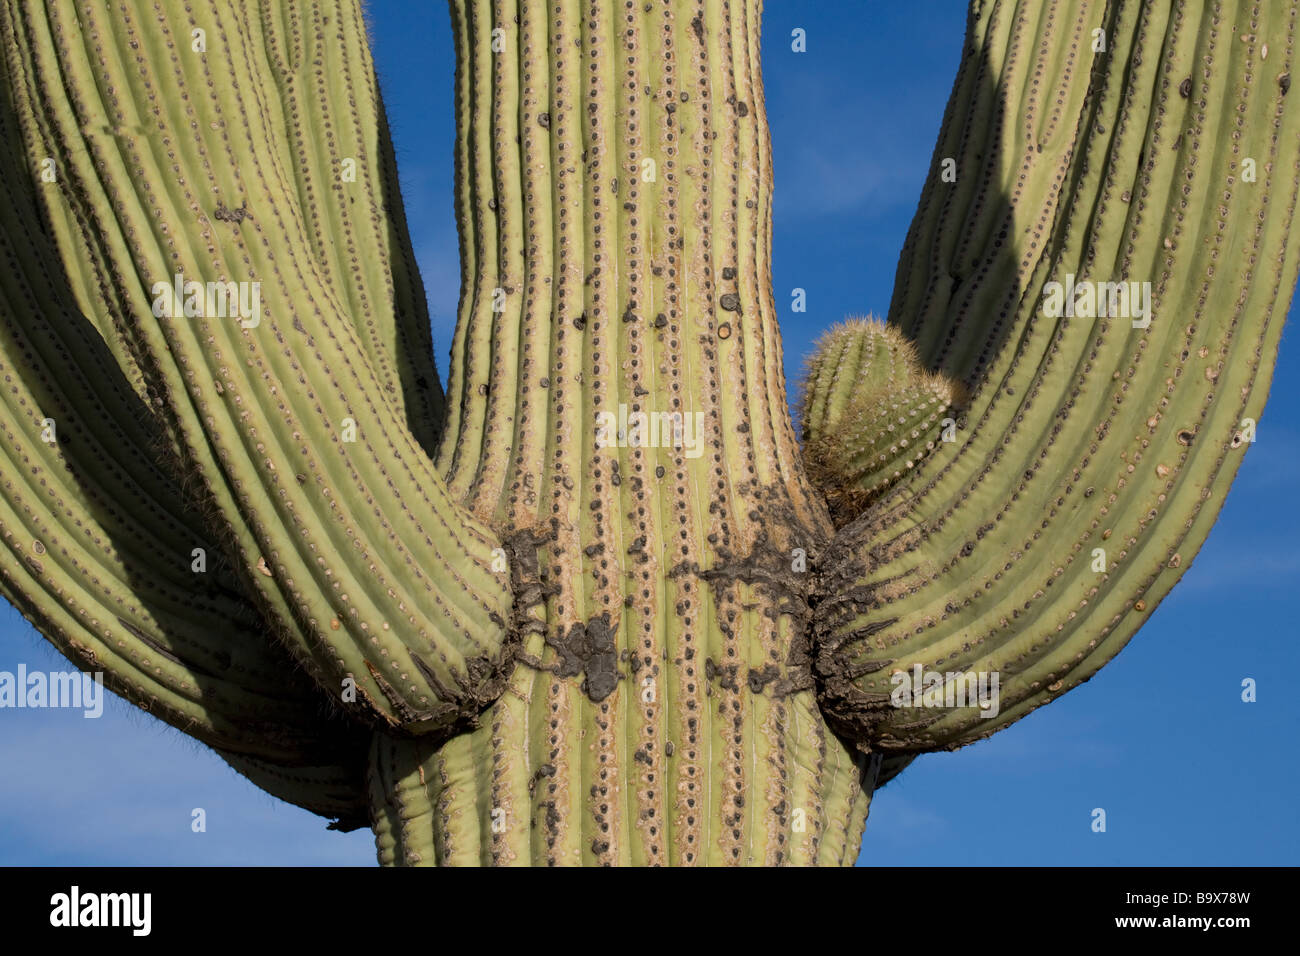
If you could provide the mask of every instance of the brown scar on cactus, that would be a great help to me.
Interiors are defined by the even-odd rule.
[[[222,201],[218,201],[217,207],[213,213],[213,218],[218,221],[223,221],[237,224],[246,219],[254,219],[253,214],[247,210],[247,200],[245,199],[238,208],[227,207]]]

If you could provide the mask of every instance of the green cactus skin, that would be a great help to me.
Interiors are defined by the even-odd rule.
[[[457,53],[457,205],[464,282],[446,395],[437,380],[388,134],[357,0],[87,4],[1,0],[3,174],[14,195],[0,214],[0,591],[78,666],[106,670],[112,689],[210,746],[264,790],[350,827],[370,824],[382,864],[847,864],[855,859],[873,791],[921,754],[988,735],[1091,675],[1124,644],[1204,541],[1238,461],[1242,418],[1259,416],[1298,263],[1287,237],[1299,182],[1296,107],[1287,101],[1296,11],[1280,4],[976,3],[935,161],[900,263],[888,332],[859,322],[827,337],[810,363],[802,405],[809,467],[789,419],[770,271],[771,160],[759,65],[759,3],[746,0],[451,2]],[[891,674],[912,665],[1003,674],[1001,713],[890,707]],[[1151,323],[1044,316],[1044,282],[1091,275],[1153,282]],[[261,322],[153,316],[153,286],[179,273],[187,280],[261,282]],[[913,409],[921,392],[959,408],[959,440],[932,448],[933,409],[906,423],[930,453],[894,449],[882,408]],[[678,413],[686,425],[675,441],[603,441],[603,422]],[[1092,547],[1106,544],[1107,571],[1089,571]],[[1246,156],[1257,160],[1258,182],[1237,182]],[[202,578],[190,571],[193,548],[211,556]],[[68,441],[40,441],[46,417]],[[1109,50],[1089,52],[1098,27]]]

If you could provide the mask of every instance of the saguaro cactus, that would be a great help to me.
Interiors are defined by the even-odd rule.
[[[827,336],[810,362],[800,410],[809,467],[790,418],[770,276],[771,163],[760,70],[757,0],[455,1],[458,202],[463,284],[446,395],[434,367],[427,314],[398,195],[395,164],[358,2],[4,0],[0,245],[1,589],[62,652],[137,705],[209,745],[266,791],[350,827],[372,826],[381,863],[845,863],[854,860],[873,790],[919,754],[983,738],[1088,678],[1126,643],[1203,543],[1262,408],[1300,251],[1288,238],[1300,180],[1300,120],[1289,92],[1297,9],[1283,3],[976,2],[934,160],[901,260],[887,326],[858,320]],[[996,675],[998,699],[898,696],[914,672]]]

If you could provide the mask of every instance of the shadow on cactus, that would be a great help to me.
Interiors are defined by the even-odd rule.
[[[434,366],[426,307],[401,209],[393,153],[357,0],[235,5],[199,0],[175,17],[139,0],[2,4],[5,208],[0,213],[0,360],[3,364],[0,591],[78,667],[105,671],[115,692],[212,747],[262,789],[350,828],[370,825],[381,864],[848,864],[855,858],[873,791],[920,754],[984,738],[1089,678],[1129,640],[1204,542],[1263,403],[1298,264],[1288,234],[1296,200],[1300,124],[1288,95],[1295,25],[1281,5],[1008,4],[976,4],[929,175],[899,265],[888,321],[853,320],[828,332],[810,361],[800,403],[803,450],[789,417],[769,268],[772,170],[761,84],[757,4],[678,0],[631,11],[594,3],[588,16],[521,3],[498,25],[481,5],[454,0],[461,297],[445,394]]]

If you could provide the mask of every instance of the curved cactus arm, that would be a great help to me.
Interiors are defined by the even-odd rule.
[[[259,7],[268,75],[274,82],[274,96],[267,96],[262,106],[271,113],[280,169],[294,187],[306,230],[304,237],[323,276],[333,284],[389,402],[405,410],[409,429],[429,455],[435,451],[443,412],[443,395],[434,359],[430,322],[423,285],[415,263],[399,188],[395,158],[359,3],[347,0],[308,4],[261,2]]]
[[[171,477],[151,461],[161,443],[149,412],[117,369],[103,342],[73,304],[56,250],[43,229],[26,168],[25,151],[16,146],[11,112],[0,107],[0,176],[10,187],[0,211],[0,363],[0,454],[4,478],[0,485],[0,590],[67,656],[89,672],[102,671],[108,686],[144,709],[213,746],[270,760],[294,760],[314,749],[320,752],[320,694],[283,651],[267,638],[263,622],[194,509]]]
[[[1296,52],[1296,5],[1242,2],[1151,4],[973,4],[966,50],[925,191],[900,264],[890,321],[912,336],[927,367],[969,382],[973,394],[955,436],[841,535],[824,561],[824,596],[816,610],[817,664],[826,714],[866,747],[901,752],[956,747],[987,735],[1083,682],[1119,651],[1182,574],[1206,538],[1262,411],[1281,330],[1297,277],[1300,243],[1290,237],[1300,178],[1300,102],[1288,93]],[[985,676],[986,707],[971,698],[980,688],[955,675]]]
[[[383,273],[362,262],[382,232],[351,227],[358,248],[342,253],[324,249],[311,233],[325,224],[327,200],[303,203],[304,175],[286,155],[285,126],[300,122],[271,63],[280,51],[290,71],[330,71],[324,46],[294,59],[307,33],[345,30],[320,18],[296,27],[250,4],[196,3],[183,9],[130,1],[105,10],[68,1],[37,5],[14,2],[0,10],[6,48],[6,71],[32,165],[52,156],[58,179],[39,194],[48,208],[67,205],[77,226],[76,241],[62,243],[63,265],[98,293],[157,406],[168,422],[185,468],[224,523],[238,566],[299,661],[333,694],[351,677],[359,696],[389,723],[420,731],[445,728],[495,698],[510,656],[505,639],[512,598],[499,541],[455,503],[406,423],[394,375],[370,356],[385,340],[359,335],[351,313],[363,286],[370,315],[396,308],[383,292]],[[353,137],[379,156],[379,104],[349,114],[350,103],[373,96],[373,86],[341,90],[336,79],[324,88],[304,83],[303,95],[336,97],[320,107],[319,122],[347,115]],[[343,2],[338,15],[356,19],[356,4]],[[342,118],[328,127],[344,142]],[[359,164],[358,180],[379,174]],[[396,327],[391,316],[374,327]]]

